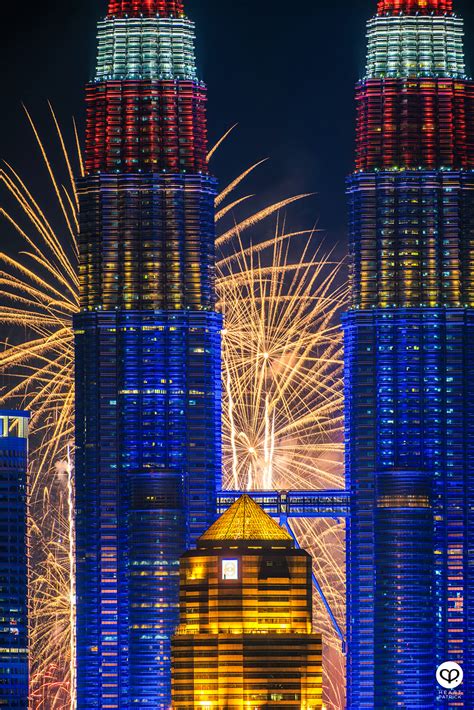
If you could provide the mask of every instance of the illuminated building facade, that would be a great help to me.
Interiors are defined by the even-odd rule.
[[[473,707],[474,693],[474,83],[465,74],[462,20],[453,14],[452,0],[380,0],[376,17],[368,22],[368,55],[366,76],[357,86],[357,125],[356,170],[348,182],[353,303],[344,321],[346,349],[347,483],[351,498],[348,532],[348,705],[351,709]],[[447,660],[462,664],[465,681],[447,701],[436,682],[436,667]]]
[[[9,710],[28,710],[28,605],[27,500],[28,415],[24,412],[0,410],[0,706]]]
[[[214,278],[214,213],[215,181],[208,173],[206,158],[206,88],[197,78],[194,53],[194,25],[185,16],[181,0],[110,0],[106,19],[99,23],[97,68],[94,81],[87,87],[86,176],[79,181],[80,211],[80,312],[75,319],[76,359],[77,602],[78,710],[162,710],[170,705],[170,640],[178,622],[179,559],[215,518],[217,492],[220,488],[220,344],[221,318],[215,311]]]
[[[322,708],[322,644],[320,636],[312,633],[312,560],[304,550],[296,549],[291,535],[274,521],[249,496],[241,496],[211,527],[198,541],[196,549],[184,555],[181,561],[180,605],[180,624],[173,640],[173,710],[265,708],[293,708],[313,710]]]

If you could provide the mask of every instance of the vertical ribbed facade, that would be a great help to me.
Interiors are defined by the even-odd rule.
[[[472,708],[474,699],[474,136],[474,84],[465,74],[462,20],[454,15],[451,0],[380,0],[376,17],[368,22],[368,52],[366,76],[357,86],[356,170],[348,182],[352,293],[352,308],[345,317],[347,475],[351,496],[351,515],[348,530],[348,706],[351,710],[405,707],[412,710],[452,707]],[[463,665],[464,683],[448,698],[436,681],[436,667],[447,660]]]
[[[7,710],[28,710],[28,559],[27,536],[27,476],[28,454],[28,416],[26,412],[0,410],[0,708]]]
[[[220,316],[215,312],[214,223],[215,180],[208,174],[206,158],[206,88],[197,78],[194,49],[194,28],[177,0],[110,1],[107,18],[99,23],[96,79],[87,87],[86,176],[80,180],[80,314],[75,318],[76,358],[77,602],[78,710],[163,710],[170,707],[170,639],[176,628],[180,556],[215,519],[217,491],[220,487]]]

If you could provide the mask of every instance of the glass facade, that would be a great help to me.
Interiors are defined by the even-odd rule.
[[[474,162],[474,84],[467,80],[424,78],[416,76],[412,79],[398,78],[367,78],[358,85],[356,95],[357,126],[356,143],[356,169],[360,171],[414,169],[473,169]]]
[[[180,569],[180,624],[173,640],[173,708],[177,710],[194,710],[201,707],[234,709],[251,708],[275,708],[317,710],[322,709],[322,636],[312,633],[312,560],[306,552],[295,548],[291,535],[281,528],[249,497],[243,496],[198,540],[197,548],[182,557]]]
[[[96,81],[131,79],[151,79],[158,76],[164,79],[180,79],[197,80],[197,74],[194,57],[194,24],[185,18],[180,21],[163,17],[139,17],[135,18],[110,18],[99,24]]]
[[[367,75],[372,77],[427,76],[454,78],[465,78],[465,64],[463,46],[463,24],[461,19],[453,16],[421,15],[414,16],[401,14],[397,16],[378,16],[368,23]]]
[[[355,308],[438,306],[457,307],[474,304],[474,171],[404,171],[359,172],[348,179],[349,215],[349,231],[351,262],[352,300]]]
[[[348,180],[350,249],[353,307],[345,317],[346,456],[347,482],[351,501],[347,540],[348,564],[348,706],[351,710],[397,708],[413,710],[451,707],[472,708],[474,699],[474,569],[474,296],[473,287],[474,243],[474,138],[473,83],[463,75],[462,22],[452,15],[452,4],[446,0],[385,0],[379,3],[377,18],[369,22],[369,57],[366,77],[357,87],[356,171]],[[448,699],[436,681],[436,667],[447,660],[462,664],[465,682]]]
[[[0,707],[9,710],[28,710],[28,610],[27,491],[28,423],[28,414],[23,412],[0,410]]]
[[[107,81],[88,85],[86,92],[87,109],[86,142],[86,169],[88,173],[160,173],[164,172],[197,174],[207,173],[206,144],[205,88],[197,82],[168,80],[155,81],[146,80]]]
[[[79,188],[81,207],[81,232],[79,240],[82,257],[80,265],[81,305],[84,310],[109,310],[119,308],[126,310],[212,310],[215,302],[214,237],[214,206],[215,182],[209,176],[177,174],[159,175],[155,174],[139,175],[101,174],[89,176],[81,181]]]
[[[98,68],[95,80],[87,88],[86,176],[79,181],[80,215],[80,287],[81,309],[74,322],[76,345],[76,438],[78,710],[168,710],[171,700],[171,638],[178,622],[179,559],[215,518],[221,470],[220,316],[215,312],[214,217],[215,180],[207,174],[206,149],[205,86],[196,80],[193,24],[184,18],[180,2],[110,2],[108,18],[99,24]]]

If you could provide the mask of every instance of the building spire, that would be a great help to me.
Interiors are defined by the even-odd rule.
[[[406,14],[424,14],[422,15],[433,14],[438,15],[451,14],[453,10],[453,0],[379,0],[378,5],[378,15],[396,15],[401,13]]]
[[[118,17],[129,16],[144,16],[148,17],[157,16],[166,17],[183,15],[184,9],[182,0],[109,0],[108,13],[109,17],[114,16]]]

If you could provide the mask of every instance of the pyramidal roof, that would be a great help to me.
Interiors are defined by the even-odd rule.
[[[227,510],[219,518],[199,539],[198,543],[205,543],[222,541],[235,542],[251,541],[292,543],[293,539],[289,533],[278,525],[249,495],[243,495]]]

